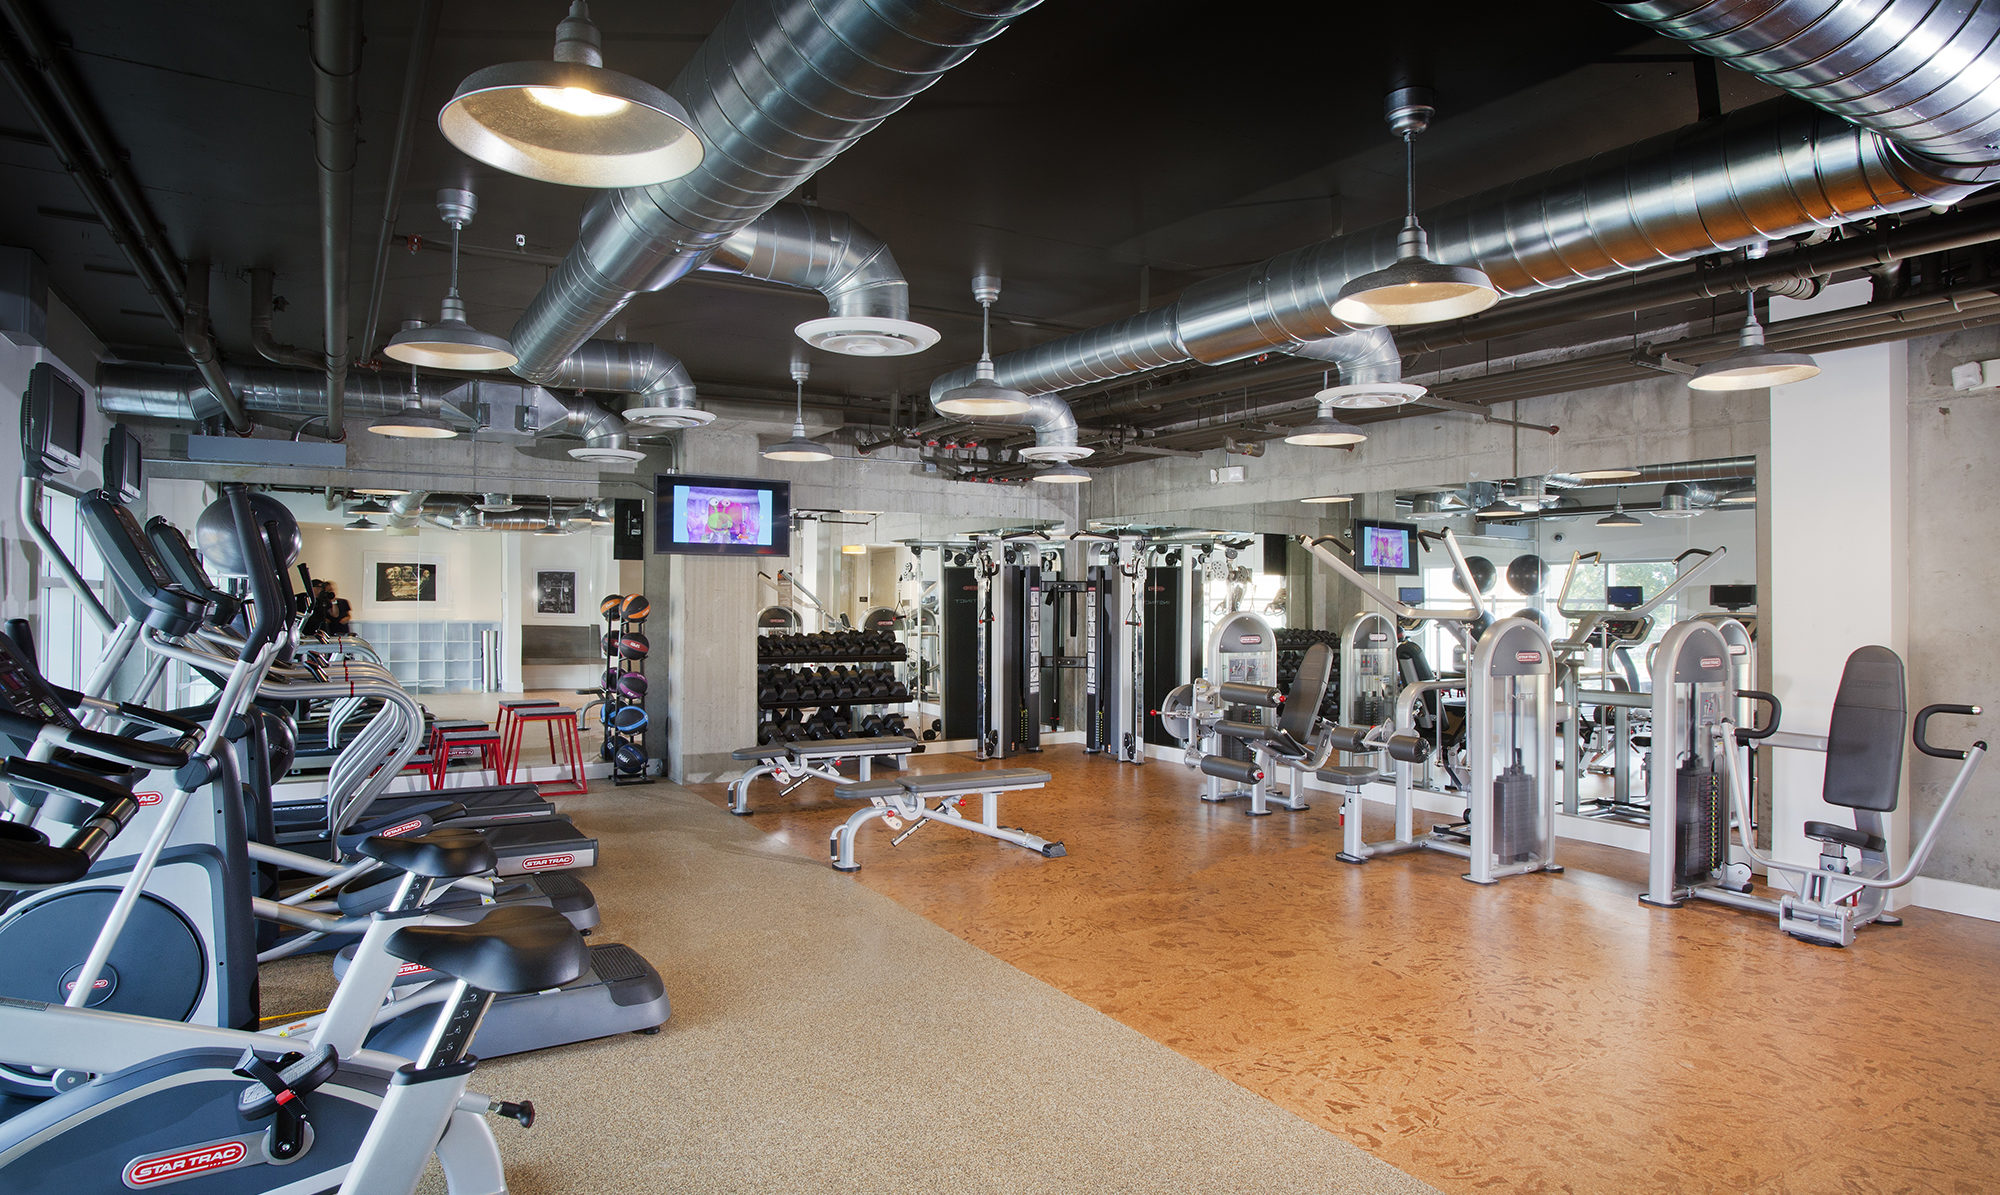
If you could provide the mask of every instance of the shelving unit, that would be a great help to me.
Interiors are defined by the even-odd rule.
[[[903,717],[899,708],[910,703],[913,695],[900,667],[908,658],[907,647],[885,632],[842,631],[809,635],[761,634],[758,645],[759,742],[793,738],[829,738],[862,737],[899,732],[894,724],[882,725],[887,719]],[[817,668],[829,666],[860,674],[848,680],[889,676],[894,686],[890,696],[823,696],[822,691],[836,682],[818,678]],[[790,700],[779,695],[791,683],[807,694]],[[798,710],[817,710],[809,720],[792,717]],[[873,729],[866,724],[871,716],[877,720]]]
[[[385,665],[404,687],[416,693],[435,693],[484,691],[490,674],[485,645],[498,634],[499,623],[463,621],[355,621],[350,625],[357,634],[367,639],[379,652]]]

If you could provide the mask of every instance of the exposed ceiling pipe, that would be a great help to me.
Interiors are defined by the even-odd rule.
[[[532,388],[534,400],[521,407],[520,429],[541,438],[552,436],[576,436],[584,440],[584,447],[570,450],[571,457],[601,463],[634,463],[645,455],[631,444],[627,423],[621,414],[603,407],[591,399]]]
[[[637,293],[664,288],[691,271],[727,240],[1039,1],[1034,0],[738,0],[668,89],[689,111],[707,152],[698,169],[669,183],[605,193],[583,215],[580,238],[513,328],[510,339],[521,359],[514,372],[541,382]]]
[[[928,348],[938,340],[935,331],[909,320],[908,284],[887,244],[847,215],[803,204],[779,203],[725,240],[699,268],[817,291],[828,300],[828,319],[801,325],[799,331],[815,347],[860,356],[900,355]]]
[[[252,347],[265,359],[276,364],[319,370],[326,366],[323,354],[276,341],[273,333],[274,285],[273,271],[267,267],[253,267],[250,271],[251,293],[251,307],[249,323],[249,336]]]
[[[1091,455],[1093,450],[1079,444],[1077,422],[1067,402],[1054,395],[1028,395],[1031,408],[1024,412],[1008,415],[955,416],[950,422],[980,427],[1014,427],[1034,431],[1034,445],[1019,450],[1021,458],[1031,460],[1066,462],[1078,460]]]
[[[1960,200],[1979,188],[1919,168],[1882,136],[1780,99],[1443,206],[1422,216],[1437,260],[1481,267],[1505,295],[1525,294],[1635,271],[1873,216]],[[1347,330],[1330,312],[1332,299],[1344,282],[1394,262],[1400,220],[1273,257],[1265,262],[1194,284],[1174,304],[998,358],[996,369],[1000,384],[1041,394],[1184,362],[1220,364]],[[934,380],[933,397],[971,378],[969,367]]]
[[[2000,54],[1994,53],[2000,34],[2000,4],[1987,0],[1867,0],[1603,0],[1611,10],[1886,138],[1925,171],[1969,183],[2000,179]]]
[[[106,364],[97,371],[98,407],[106,413],[186,421],[207,420],[220,413],[220,407],[202,375],[185,370],[125,364]],[[231,366],[221,371],[250,410],[297,418],[324,414],[324,376],[274,367]],[[541,390],[527,383],[424,377],[418,382],[424,403],[438,402],[461,413],[479,401],[506,399],[532,404]],[[399,371],[392,374],[360,373],[349,379],[349,392],[355,411],[373,416],[397,413],[409,395],[409,377]]]
[[[6,26],[0,34],[0,61],[35,122],[171,326],[188,334],[185,273],[120,153],[68,67],[48,37],[39,16],[25,0],[0,0],[0,15]],[[216,397],[216,411],[239,433],[248,433],[252,425],[243,405],[228,385],[208,334],[205,315],[197,332],[209,355],[196,363]]]
[[[390,172],[384,187],[383,213],[375,248],[359,356],[363,361],[372,357],[377,347],[378,327],[389,252],[400,211],[404,176],[408,168],[419,101],[438,27],[441,6],[438,0],[418,0],[412,24],[411,42],[405,68],[395,136],[390,153]]]
[[[357,81],[360,69],[361,43],[358,4],[351,0],[314,0],[311,21],[311,52],[314,80],[315,143],[319,204],[325,350],[325,409],[328,439],[339,441],[345,439],[344,406],[349,363],[349,278],[354,168],[357,154]]]
[[[1355,330],[1290,346],[1285,351],[1291,355],[1335,367],[1342,385],[1387,385],[1400,383],[1402,378],[1402,362],[1393,333],[1387,326]]]
[[[415,490],[408,493],[393,497],[388,503],[390,524],[397,526],[411,526],[418,523],[424,511],[425,500],[430,496],[430,491]]]
[[[547,374],[545,386],[567,390],[616,391],[645,399],[649,405],[692,406],[697,390],[682,361],[653,344],[594,339],[580,346]]]
[[[180,330],[182,343],[202,378],[221,377],[221,361],[213,338],[209,317],[210,263],[206,258],[197,258],[189,262],[185,293],[184,321]],[[223,377],[222,386],[228,389],[227,379]]]

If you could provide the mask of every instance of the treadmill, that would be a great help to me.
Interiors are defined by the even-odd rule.
[[[411,743],[390,741],[386,736],[394,727],[393,719],[371,735],[389,711],[382,712],[352,745],[381,753],[379,759],[363,756],[354,761],[361,778],[355,800],[337,814],[346,824],[328,825],[324,802],[308,803],[315,815],[310,825],[293,813],[278,825],[274,809],[275,845],[337,857],[339,832],[361,828],[364,815],[375,833],[387,833],[415,819],[393,816],[407,806],[378,812],[366,794],[389,783],[413,751]],[[154,589],[178,589],[166,563],[128,510],[107,493],[88,495],[78,506],[83,521],[119,588],[141,609]],[[540,819],[508,821],[477,828],[495,851],[501,876],[533,875],[594,866],[597,856],[597,840],[581,833],[567,817],[547,812]],[[352,682],[355,692],[371,685],[390,701],[401,700],[401,714],[420,727],[422,715],[415,702],[381,671],[372,669],[369,680]],[[429,809],[463,803],[456,789],[449,794],[420,794]],[[275,583],[289,613],[292,590],[282,564],[275,565]],[[283,701],[282,682],[271,682],[259,693]],[[188,562],[198,568],[184,538],[176,536]],[[198,598],[216,592],[211,584],[202,586]]]
[[[383,793],[370,803],[365,813],[369,820],[390,819],[398,823],[448,801],[464,807],[463,813],[453,819],[453,824],[478,828],[506,823],[545,820],[556,817],[555,808],[531,783],[459,787],[433,792]],[[181,530],[157,515],[146,524],[146,538],[175,580],[190,592],[226,602],[233,600],[215,586]],[[329,811],[319,798],[281,798],[272,790],[273,817],[279,839],[288,845],[322,839]],[[326,753],[338,755],[338,747]],[[318,675],[317,666],[307,666]]]

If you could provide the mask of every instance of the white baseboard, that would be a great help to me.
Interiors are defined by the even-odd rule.
[[[1923,908],[1947,912],[1993,921],[2000,921],[2000,889],[1929,877],[1919,877],[1911,882],[1909,889],[1912,903]]]

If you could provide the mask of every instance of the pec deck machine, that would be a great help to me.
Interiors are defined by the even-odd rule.
[[[1398,690],[1385,683],[1348,690],[1347,675],[1371,676],[1389,663],[1378,654],[1395,643],[1377,638],[1390,619],[1370,612],[1353,621],[1342,651],[1370,654],[1370,671],[1357,658],[1343,668],[1343,716],[1357,721],[1332,729],[1328,737],[1340,751],[1363,758],[1387,755],[1395,783],[1395,837],[1372,843],[1364,840],[1360,802],[1363,785],[1381,776],[1364,767],[1327,768],[1320,773],[1343,787],[1341,860],[1358,865],[1383,856],[1430,849],[1468,860],[1465,879],[1486,885],[1508,876],[1562,870],[1554,861],[1555,661],[1548,634],[1536,623],[1519,615],[1499,620],[1477,637],[1468,656],[1466,676],[1403,683]],[[1470,775],[1466,822],[1415,833],[1413,774],[1438,747],[1417,731],[1419,704],[1430,692],[1461,688],[1465,694]],[[1301,537],[1314,556],[1395,617],[1473,626],[1485,612],[1456,536],[1447,531],[1440,537],[1473,603],[1472,611],[1417,608],[1390,597],[1343,558],[1337,539]],[[1383,694],[1395,691],[1393,716],[1381,718]]]

